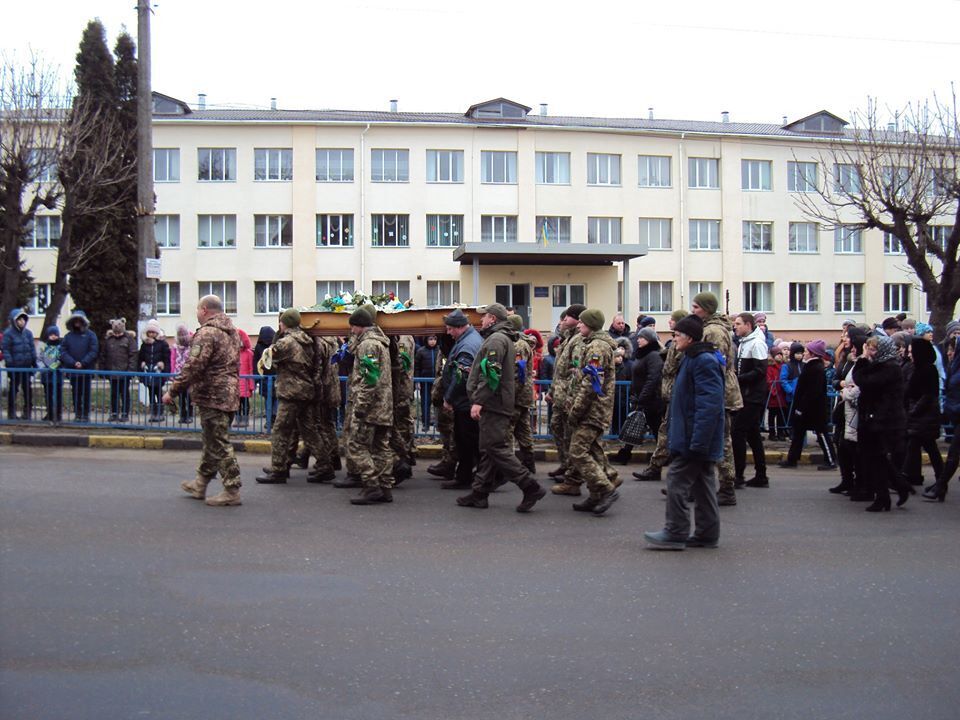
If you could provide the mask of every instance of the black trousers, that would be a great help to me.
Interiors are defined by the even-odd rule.
[[[126,376],[110,379],[110,411],[111,415],[118,415],[129,416],[131,403],[130,392],[130,378]]]
[[[947,483],[951,479],[960,464],[960,422],[954,425],[954,432],[952,441],[949,447],[945,464],[942,473],[937,479]]]
[[[766,476],[766,466],[765,451],[762,440],[761,429],[761,423],[764,412],[764,406],[756,403],[746,403],[742,409],[734,413],[731,431],[731,440],[734,463],[735,477],[743,479],[746,465],[746,447],[748,443],[753,453],[755,468],[758,476]]]
[[[934,479],[939,478],[943,472],[944,464],[936,439],[931,433],[925,436],[908,435],[906,443],[905,460],[902,470],[908,482],[912,484],[920,484],[922,477],[922,451],[926,452],[930,460],[931,466],[934,472]]]
[[[457,463],[455,479],[460,483],[472,483],[475,469],[479,459],[479,440],[480,436],[479,423],[471,418],[469,408],[454,411],[454,433]]]
[[[799,459],[807,432],[812,430],[816,434],[818,443],[824,455],[824,464],[835,465],[837,461],[837,453],[832,439],[825,426],[816,428],[808,427],[803,422],[801,417],[795,421],[792,431],[793,435],[787,457],[787,462],[796,463]]]
[[[896,489],[907,483],[902,474],[905,454],[905,444],[904,431],[900,430],[886,430],[878,432],[858,431],[858,446],[863,459],[864,470],[867,475],[869,488],[878,498],[888,496],[891,488]]]
[[[16,405],[16,399],[18,392],[22,391],[23,395],[23,418],[29,419],[31,415],[32,397],[31,377],[32,373],[28,368],[21,371],[17,368],[13,368],[12,371],[7,373],[9,378],[8,399],[8,418],[13,419],[17,416],[15,415]]]

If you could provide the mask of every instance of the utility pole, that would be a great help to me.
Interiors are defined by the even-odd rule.
[[[137,107],[137,230],[138,246],[137,269],[138,293],[138,336],[142,334],[145,322],[156,315],[157,289],[157,272],[148,273],[147,263],[158,258],[155,235],[152,145],[152,117],[153,111],[151,77],[150,22],[150,0],[138,0]]]

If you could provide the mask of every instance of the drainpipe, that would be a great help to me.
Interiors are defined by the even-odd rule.
[[[365,248],[366,236],[364,231],[365,223],[365,185],[366,181],[365,170],[365,136],[370,128],[369,122],[361,133],[360,140],[360,186],[361,190],[360,205],[360,237],[359,241],[360,251],[360,282],[358,289],[366,294],[367,290],[365,283]]]
[[[686,166],[684,154],[684,143],[685,133],[681,133],[681,137],[679,145],[679,178],[678,178],[680,198],[680,204],[678,236],[678,248],[680,259],[680,307],[685,309],[687,305],[685,301],[686,294],[685,265],[685,258],[684,245],[686,224],[685,211],[685,192],[686,188],[684,178],[684,171]]]

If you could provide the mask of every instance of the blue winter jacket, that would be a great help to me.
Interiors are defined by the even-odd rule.
[[[693,344],[685,351],[673,389],[670,401],[670,419],[668,433],[668,448],[672,454],[696,460],[720,461],[723,456],[725,409],[725,386],[724,371],[711,343],[699,342]]]
[[[94,332],[89,329],[89,321],[83,311],[74,311],[67,322],[68,331],[62,339],[61,344],[61,366],[66,369],[74,369],[77,362],[81,363],[81,369],[93,369],[99,354],[99,342]],[[78,331],[73,328],[76,320],[81,321],[81,329]]]
[[[3,333],[2,354],[7,368],[31,368],[36,367],[37,356],[33,333],[26,326],[21,330],[16,325],[16,320],[20,317],[29,317],[22,309],[16,308],[9,313],[9,328]]]
[[[955,424],[960,423],[960,352],[956,352],[951,367],[948,374],[944,389],[944,399],[943,406],[944,414],[950,418]]]

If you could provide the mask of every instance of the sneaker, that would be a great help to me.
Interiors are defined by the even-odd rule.
[[[545,497],[547,493],[545,489],[540,486],[534,479],[527,486],[523,488],[523,499],[516,508],[517,512],[522,513],[529,513],[537,502]]]
[[[206,499],[205,503],[209,506],[238,506],[242,504],[240,499],[239,488],[225,488],[217,495]]]
[[[718,540],[710,540],[699,538],[696,536],[689,536],[686,541],[686,547],[695,548],[707,548],[714,549],[718,547]]]
[[[565,482],[556,484],[551,487],[551,493],[558,495],[574,496],[577,497],[581,495],[581,490],[580,486],[572,483]]]
[[[687,547],[686,543],[686,539],[673,538],[667,534],[665,530],[661,530],[656,532],[644,532],[644,538],[649,544],[658,549],[675,550],[683,550]]]
[[[603,495],[599,499],[592,511],[595,516],[599,516],[606,512],[612,505],[612,504],[618,500],[620,496],[618,491],[614,489]]]

